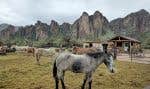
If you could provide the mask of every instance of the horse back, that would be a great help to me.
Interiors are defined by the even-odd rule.
[[[91,60],[87,55],[83,55],[69,54],[60,54],[56,59],[56,64],[58,68],[59,69],[64,71],[67,70],[77,73],[79,73],[87,71],[91,69],[90,65],[91,67]]]

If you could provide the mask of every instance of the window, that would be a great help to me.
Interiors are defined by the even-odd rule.
[[[94,45],[91,43],[90,42],[89,47],[92,47]]]
[[[117,42],[117,47],[122,47],[122,42]]]

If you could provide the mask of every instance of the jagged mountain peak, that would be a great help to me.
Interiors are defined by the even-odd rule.
[[[57,21],[53,20],[51,20],[51,23],[57,23]]]
[[[69,23],[65,22],[60,25],[72,25]]]
[[[146,10],[144,9],[142,9],[137,12],[135,13],[147,14],[148,14],[150,13]]]
[[[41,25],[43,23],[39,20],[34,24],[37,25]]]
[[[50,26],[55,26],[53,25],[58,26],[59,26],[58,22],[54,21],[56,20],[51,20]]]
[[[82,16],[88,16],[88,13],[84,11],[82,14]]]
[[[0,24],[0,31],[4,30],[5,29],[9,26],[11,25],[4,23],[2,24]]]
[[[113,20],[110,23],[107,19],[101,12],[97,11],[94,12],[93,15],[89,15],[87,12],[83,12],[79,18],[72,24],[67,23],[65,22],[60,25],[59,24],[57,21],[53,20],[51,20],[50,24],[47,24],[42,22],[38,20],[34,25],[29,25],[21,27],[16,28],[16,26],[12,26],[8,24],[1,24],[0,27],[0,36],[1,38],[8,37],[6,38],[12,37],[8,35],[13,35],[10,33],[15,33],[15,31],[18,35],[18,36],[29,39],[40,39],[47,38],[51,36],[55,36],[58,35],[59,31],[60,31],[66,35],[71,33],[74,38],[78,39],[78,38],[82,39],[86,39],[86,37],[94,37],[94,39],[99,37],[100,36],[104,33],[105,33],[107,29],[110,29],[116,33],[114,34],[127,34],[129,30],[130,35],[132,35],[136,36],[137,32],[139,32],[138,35],[141,32],[149,31],[150,27],[150,16],[149,12],[143,9],[142,9],[138,11],[130,14],[124,17],[125,18],[120,18]],[[70,32],[71,31],[73,32]]]
[[[126,17],[140,17],[138,16],[142,17],[146,16],[150,16],[149,12],[144,9],[142,9],[136,12],[134,12],[132,13],[127,15]]]
[[[93,15],[89,15],[85,12],[83,12],[83,13],[79,19],[77,19],[73,25],[73,28],[76,34],[77,34],[76,38],[82,39],[86,39],[87,36],[91,35],[96,38],[97,37],[98,37],[105,32],[105,28],[109,27],[108,26],[108,20],[98,11],[96,11]]]
[[[115,19],[111,21],[110,20],[110,24],[116,22],[114,23],[118,22],[123,21],[123,18],[117,18]]]
[[[56,20],[51,20],[51,22],[50,27],[57,26],[59,26],[58,22],[54,21]]]
[[[102,15],[99,11],[95,11],[94,14],[95,15],[97,15],[101,16]]]
[[[149,12],[143,9],[140,10],[136,12],[132,12],[134,13],[129,14],[123,18],[119,18],[111,21],[110,24],[110,25],[112,29],[115,33],[115,34],[119,34],[128,36],[133,37],[137,39],[141,38],[140,37],[140,35],[135,35],[137,34],[141,34],[145,32],[150,31],[150,16]]]

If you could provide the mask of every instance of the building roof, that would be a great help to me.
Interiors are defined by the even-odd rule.
[[[88,41],[83,43],[91,44],[90,43],[103,44],[108,44],[108,42],[106,41],[101,41],[103,42],[99,41]]]
[[[82,42],[85,43],[102,43],[99,41],[85,41],[87,42]]]
[[[123,38],[125,42],[126,39],[126,41],[130,41],[140,43],[142,43],[138,40],[130,37],[124,36],[119,36],[121,35],[117,36],[116,36],[112,38],[109,40],[108,39],[109,43],[111,41],[115,41],[117,38]],[[121,39],[119,40],[122,41]]]

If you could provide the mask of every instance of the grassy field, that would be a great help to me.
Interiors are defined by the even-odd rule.
[[[13,54],[9,54],[6,56],[0,56],[0,89],[54,89],[54,81],[52,75],[52,59],[47,57],[42,57],[41,61],[41,65],[37,65],[34,58],[32,56],[28,55],[27,55],[12,53]],[[142,89],[146,86],[150,85],[150,65],[142,64],[135,63],[125,62],[116,61],[115,64],[117,71],[115,74],[110,74],[104,65],[101,65],[94,74],[93,79],[93,83],[92,88],[95,89]],[[75,74],[70,72],[66,72],[65,77],[65,81],[67,88],[68,89],[80,89],[80,87],[82,83],[83,75],[81,74]]]

